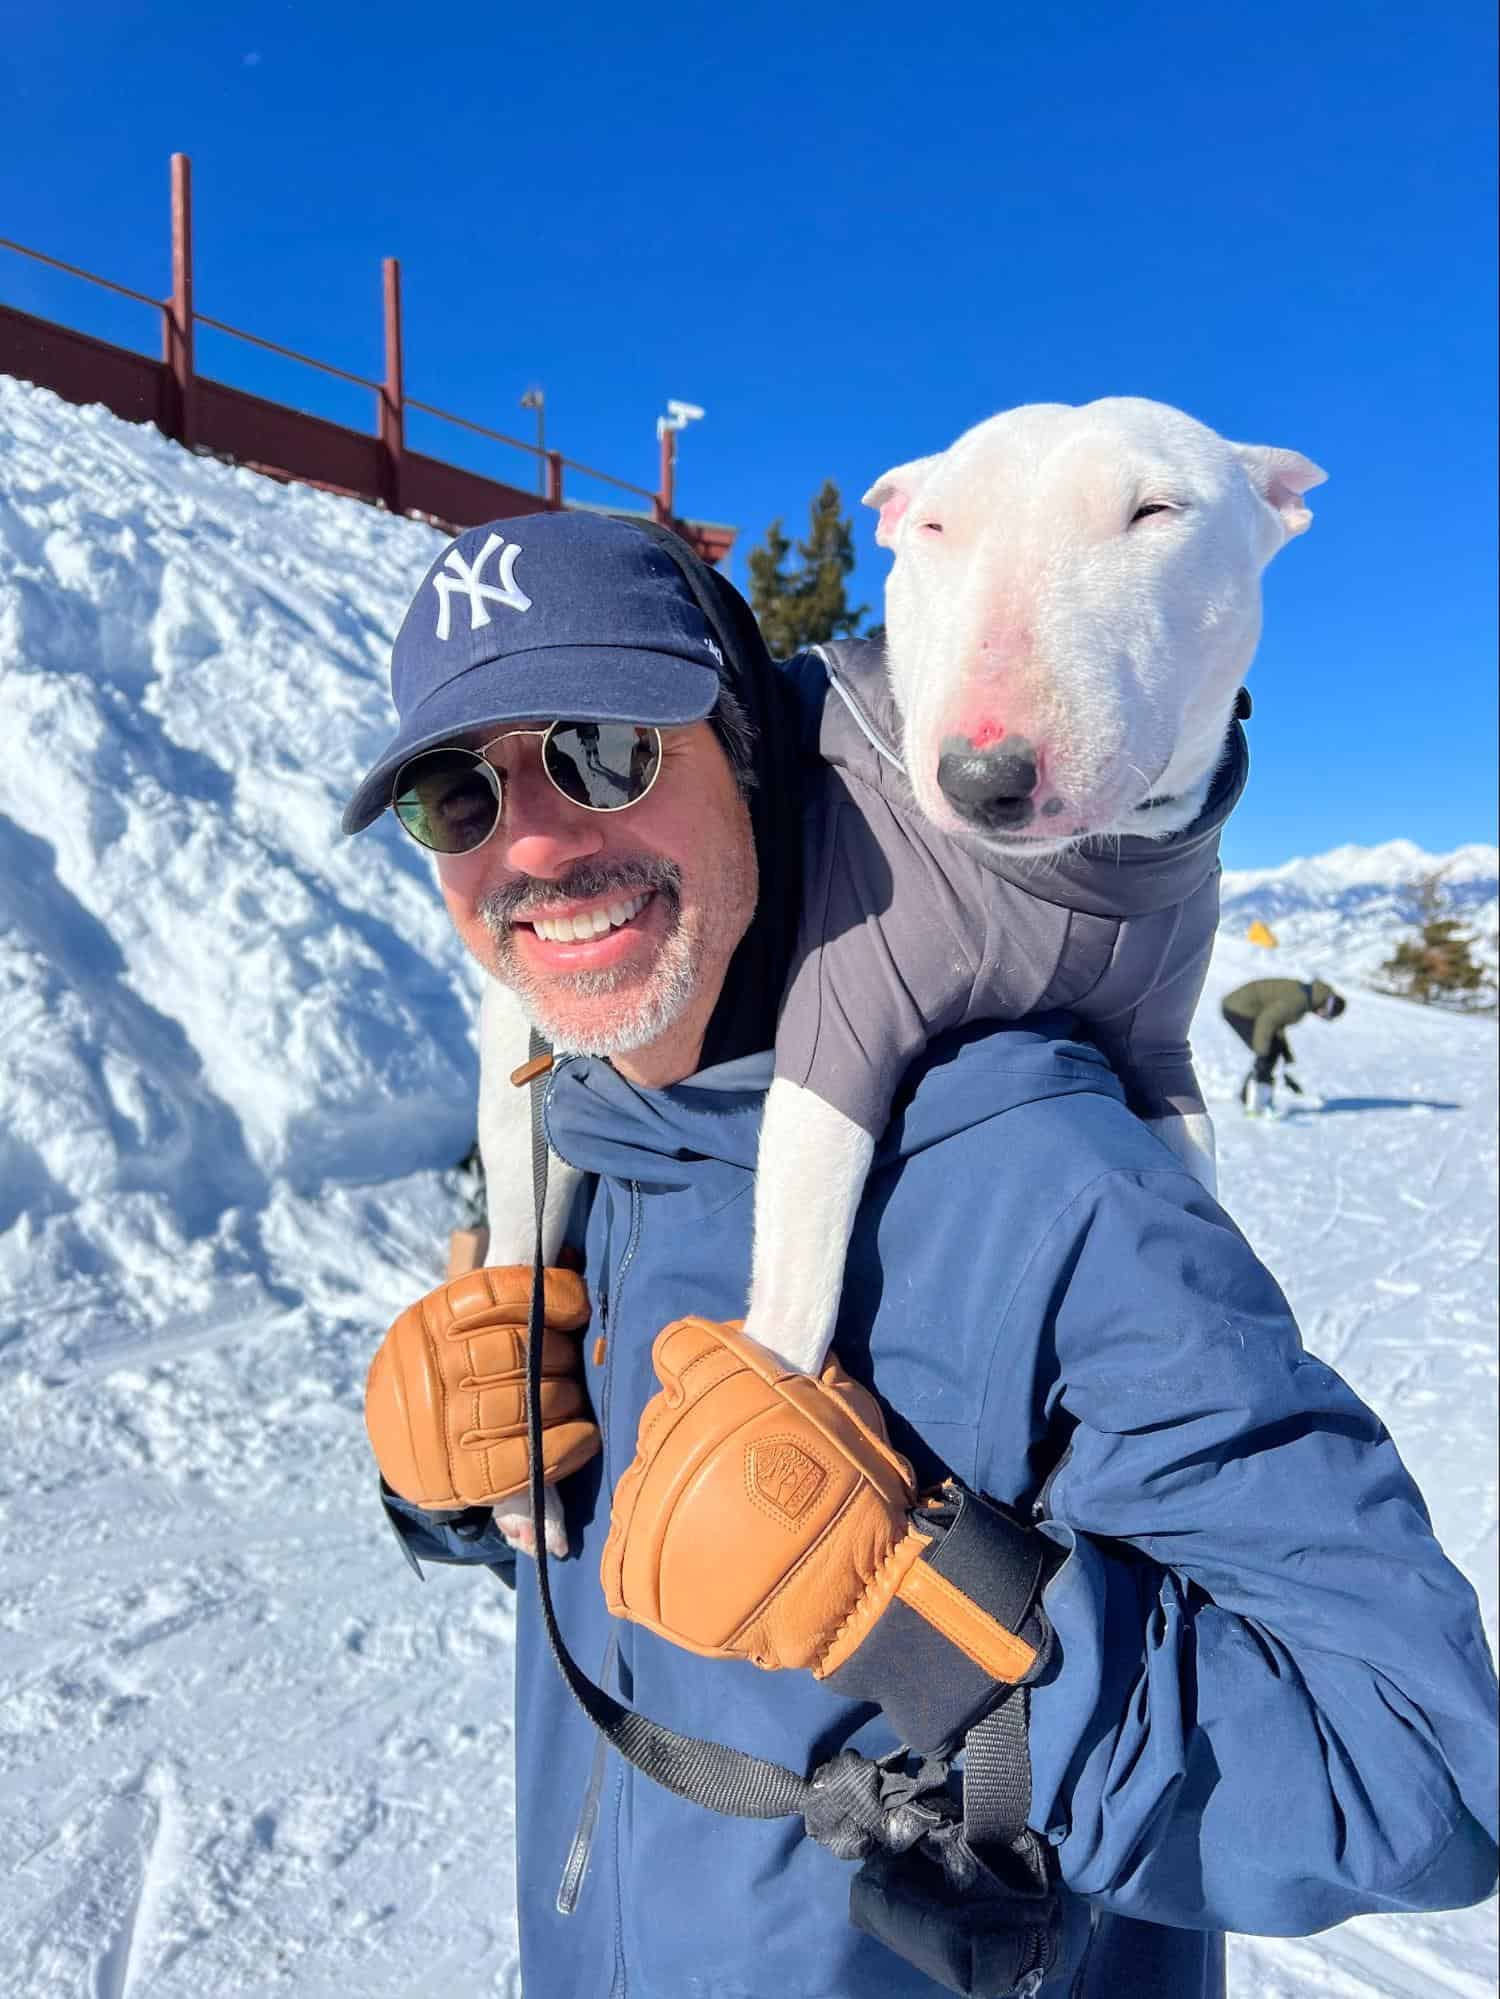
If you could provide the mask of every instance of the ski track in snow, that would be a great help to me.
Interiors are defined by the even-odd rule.
[[[450,1175],[473,1130],[473,983],[419,857],[385,831],[345,847],[334,833],[340,801],[387,730],[384,652],[437,539],[420,525],[185,455],[157,435],[0,379],[0,676],[21,752],[7,767],[0,851],[0,1989],[21,1999],[396,1998],[519,1993],[512,1894],[511,1598],[489,1577],[435,1569],[418,1585],[378,1514],[360,1414],[364,1371],[380,1329],[436,1278],[455,1203]],[[1223,1199],[1285,1286],[1308,1341],[1384,1416],[1495,1631],[1496,1034],[1492,1024],[1433,1015],[1357,991],[1346,1018],[1293,1032],[1308,1101],[1276,1125],[1247,1125],[1233,1100],[1245,1055],[1216,1015],[1222,991],[1269,968],[1267,956],[1226,934],[1211,973],[1196,1049],[1218,1122]],[[1232,1942],[1233,1999],[1468,1999],[1495,1989],[1494,1907],[1452,1915],[1365,1919],[1318,1938]],[[1342,959],[1300,965],[1283,949],[1274,968],[1339,977]]]

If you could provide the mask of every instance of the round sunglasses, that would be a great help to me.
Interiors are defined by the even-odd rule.
[[[553,787],[569,802],[591,812],[614,812],[640,803],[653,788],[662,764],[662,740],[657,727],[613,722],[555,721],[546,728],[503,731],[479,750],[446,746],[417,754],[400,767],[393,784],[391,807],[404,830],[429,851],[449,855],[470,853],[485,843],[499,826],[503,805],[504,774],[488,760],[494,745],[515,736],[540,737],[542,769]]]

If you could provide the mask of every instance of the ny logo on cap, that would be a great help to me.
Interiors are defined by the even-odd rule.
[[[507,544],[502,537],[492,532],[472,564],[466,563],[455,547],[448,552],[443,566],[454,573],[435,575],[433,585],[441,600],[435,629],[437,638],[446,642],[451,632],[451,598],[454,592],[463,592],[468,602],[471,631],[486,627],[491,621],[486,602],[493,602],[523,613],[531,608],[532,601],[514,582],[514,567],[521,550],[518,544]],[[498,584],[486,584],[480,580],[486,561],[502,548]]]

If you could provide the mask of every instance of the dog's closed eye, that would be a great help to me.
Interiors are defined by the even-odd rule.
[[[918,524],[921,531],[941,535],[944,531],[942,523],[935,521],[925,521]]]
[[[1129,524],[1133,526],[1151,516],[1182,511],[1176,503],[1164,502],[1146,502],[1138,506]]]

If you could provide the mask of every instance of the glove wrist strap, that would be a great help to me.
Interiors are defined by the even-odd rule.
[[[912,1513],[912,1537],[924,1539],[919,1559],[909,1564],[878,1616],[868,1622],[857,1644],[837,1647],[837,1663],[821,1676],[830,1689],[851,1699],[877,1701],[902,1739],[923,1755],[949,1753],[1012,1686],[1035,1679],[1050,1651],[1050,1628],[1039,1606],[1049,1544],[994,1503],[951,1481]]]

